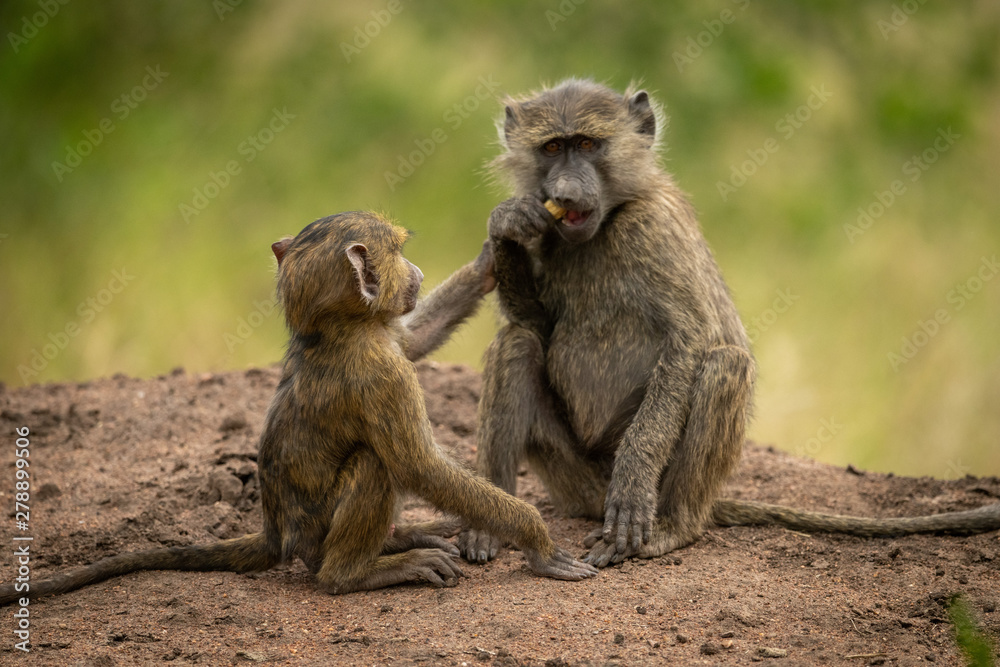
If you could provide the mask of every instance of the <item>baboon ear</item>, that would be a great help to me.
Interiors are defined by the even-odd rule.
[[[639,133],[654,136],[656,131],[656,117],[651,105],[646,91],[639,91],[632,96],[628,101],[628,110],[630,115],[639,120]]]
[[[355,243],[348,246],[345,252],[355,271],[361,296],[366,302],[371,303],[379,294],[379,279],[372,266],[367,247],[360,243]]]
[[[511,134],[518,126],[518,120],[514,108],[510,105],[506,105],[505,108],[504,133],[505,139],[509,141]]]
[[[294,239],[291,237],[285,237],[271,245],[271,248],[277,260],[279,267],[289,247]]]

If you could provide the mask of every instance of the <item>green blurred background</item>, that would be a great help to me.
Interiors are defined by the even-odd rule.
[[[417,233],[406,249],[433,285],[477,254],[490,210],[507,195],[484,179],[483,163],[496,153],[497,96],[523,92],[568,76],[593,77],[620,89],[639,78],[670,114],[663,162],[690,195],[755,342],[761,376],[753,438],[823,461],[941,477],[1000,474],[1000,279],[991,280],[1000,242],[1000,7],[997,3],[836,2],[486,2],[265,3],[248,0],[84,3],[45,0],[2,4],[0,59],[0,281],[4,315],[0,330],[0,379],[8,385],[94,378],[119,372],[146,377],[183,365],[190,373],[268,365],[280,359],[285,337],[280,315],[270,307],[274,265],[268,244],[321,216],[349,209],[383,209]],[[435,358],[477,366],[498,321],[492,304]]]

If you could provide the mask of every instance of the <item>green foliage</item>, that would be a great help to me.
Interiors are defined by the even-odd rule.
[[[285,336],[278,313],[265,307],[273,292],[270,243],[333,211],[368,208],[384,210],[417,233],[406,249],[433,285],[478,252],[491,208],[506,195],[484,177],[484,165],[496,152],[497,98],[572,76],[593,77],[620,89],[639,79],[666,108],[664,163],[691,196],[754,340],[762,374],[753,437],[823,460],[946,477],[1000,472],[1000,347],[1000,281],[981,280],[959,309],[952,292],[975,278],[983,258],[1000,251],[999,135],[996,129],[1000,83],[996,53],[1000,16],[987,2],[972,6],[921,4],[908,16],[891,3],[615,2],[568,0],[493,2],[264,3],[252,0],[66,3],[49,17],[37,1],[0,4],[0,132],[5,139],[0,161],[0,287],[6,315],[0,327],[0,379],[11,385],[123,373],[151,375],[182,365],[195,372],[267,364],[279,359]],[[497,322],[489,311],[460,333],[437,357],[477,365]],[[920,328],[942,308],[949,319],[930,337]],[[949,130],[960,137],[944,150],[933,149],[940,132]],[[894,367],[889,358],[910,344],[916,353]],[[788,290],[797,298],[778,313],[777,293]],[[112,280],[123,269],[135,278],[123,285]]]
[[[976,622],[971,608],[966,598],[961,595],[956,595],[951,600],[948,608],[949,618],[954,626],[956,642],[966,659],[968,667],[993,667],[995,663],[995,649],[994,642],[983,631]]]

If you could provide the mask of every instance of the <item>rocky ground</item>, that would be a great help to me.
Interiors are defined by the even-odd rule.
[[[245,663],[423,665],[561,665],[596,664],[961,665],[947,613],[949,597],[964,592],[980,625],[995,637],[1000,635],[1000,542],[996,533],[967,537],[927,536],[885,540],[802,534],[776,528],[714,529],[695,545],[654,560],[625,562],[579,584],[532,577],[518,551],[509,551],[488,566],[464,565],[467,577],[451,590],[414,585],[335,597],[319,593],[300,562],[260,574],[149,572],[125,576],[56,598],[33,600],[30,605],[30,652],[15,649],[13,606],[0,611],[0,664],[123,665],[168,662],[214,665]],[[175,373],[145,381],[121,376],[91,382],[0,389],[0,431],[5,439],[0,501],[9,514],[1,531],[0,582],[15,578],[14,536],[30,536],[32,580],[122,551],[209,541],[258,531],[261,516],[256,474],[256,439],[279,372],[272,368],[220,374]],[[729,495],[837,512],[897,516],[970,508],[1000,500],[1000,479],[913,479],[831,467],[748,443],[741,469],[728,489]],[[468,368],[424,363],[420,371],[437,440],[457,458],[472,463],[479,376]],[[557,517],[536,477],[524,471],[518,494],[539,507],[558,543],[582,555],[582,538],[597,524]],[[15,428],[30,428],[30,518],[26,532],[15,529]],[[415,517],[431,516],[424,503],[413,501],[405,513]]]

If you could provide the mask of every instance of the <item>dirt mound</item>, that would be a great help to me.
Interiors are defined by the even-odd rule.
[[[30,604],[31,664],[265,663],[324,664],[751,664],[960,664],[945,606],[951,594],[965,592],[983,628],[1000,635],[1000,544],[997,533],[968,537],[916,536],[896,540],[801,534],[775,528],[715,529],[694,545],[651,561],[629,561],[580,584],[532,577],[516,550],[485,566],[463,565],[467,577],[453,590],[416,585],[337,597],[320,594],[301,563],[259,574],[151,572],[132,575]],[[14,578],[13,537],[30,535],[31,579],[123,551],[210,541],[259,530],[261,518],[256,472],[256,439],[279,372],[273,368],[213,375],[191,375],[180,370],[151,380],[117,377],[80,384],[57,384],[0,390],[0,426],[8,444],[0,496],[8,511],[0,581]],[[998,478],[944,480],[905,478],[834,468],[750,444],[729,495],[837,512],[897,516],[971,508],[1000,499]],[[424,363],[419,368],[436,437],[457,458],[472,463],[479,376],[468,368]],[[521,473],[519,495],[538,506],[558,543],[582,555],[582,538],[597,524],[556,516],[536,477]],[[31,513],[27,531],[17,531],[14,512],[14,429],[30,428]],[[16,657],[13,606],[3,611],[0,663]],[[422,502],[410,502],[407,514],[422,517],[432,514]]]

